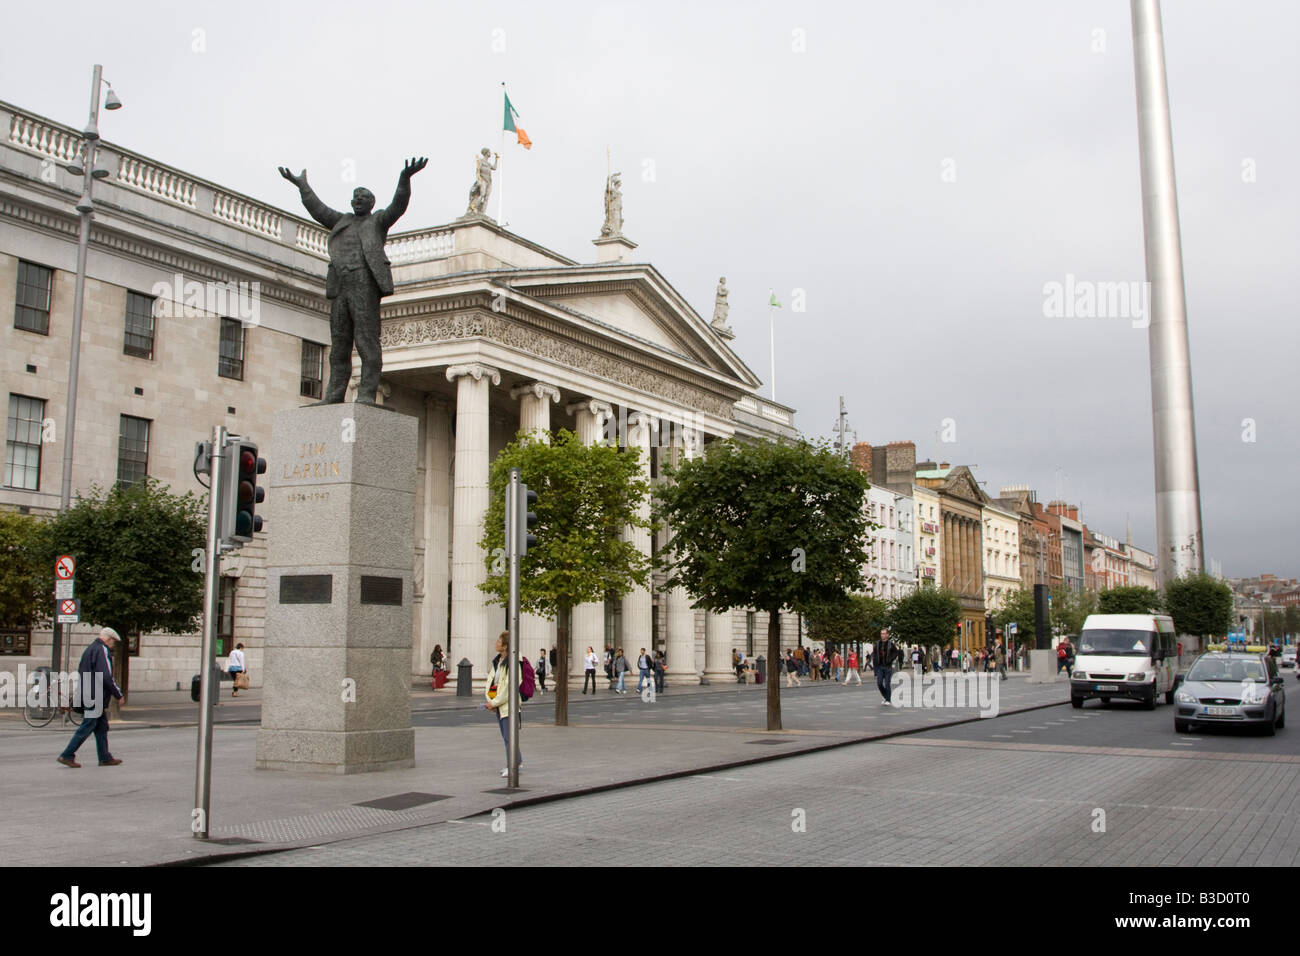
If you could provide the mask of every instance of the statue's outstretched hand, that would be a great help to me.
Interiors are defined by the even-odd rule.
[[[428,159],[424,157],[418,158],[412,158],[405,162],[401,176],[408,178],[422,170],[427,165]]]
[[[278,167],[279,173],[287,180],[293,183],[301,189],[307,185],[307,176],[305,168],[297,177],[287,167]]]

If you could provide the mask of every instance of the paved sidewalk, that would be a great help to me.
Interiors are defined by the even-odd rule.
[[[147,865],[191,861],[241,851],[319,844],[460,818],[500,806],[514,805],[944,726],[948,722],[978,719],[974,710],[882,708],[872,694],[849,700],[830,697],[838,687],[831,682],[826,698],[862,707],[863,732],[788,726],[785,732],[765,733],[760,727],[704,728],[642,724],[636,726],[556,726],[543,722],[537,708],[528,712],[522,738],[524,791],[496,793],[506,782],[498,776],[505,756],[496,724],[485,714],[481,725],[416,728],[416,768],[372,774],[340,776],[254,770],[256,724],[221,724],[214,731],[212,838],[205,843],[189,832],[194,802],[196,727],[141,728],[129,733],[111,732],[113,754],[125,760],[121,767],[100,768],[89,740],[79,755],[84,766],[75,770],[62,767],[55,760],[71,728],[32,729],[10,723],[0,727],[0,802],[6,809],[6,826],[0,831],[0,858],[8,865]],[[1069,698],[1065,685],[1031,685],[1017,680],[1015,702],[1002,713],[1064,703]],[[397,797],[380,807],[360,805]]]

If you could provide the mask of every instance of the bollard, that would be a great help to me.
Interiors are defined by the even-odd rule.
[[[467,659],[462,659],[458,665],[458,675],[456,696],[472,697],[472,663]]]

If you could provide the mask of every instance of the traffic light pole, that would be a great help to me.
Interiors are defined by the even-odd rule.
[[[512,789],[519,787],[519,729],[520,719],[519,676],[519,631],[520,575],[521,473],[519,468],[511,468],[506,494],[506,540],[509,580],[508,615],[509,645],[508,649],[509,673],[508,787]]]
[[[233,476],[226,475],[224,450],[228,437],[225,427],[217,424],[213,431],[210,464],[209,509],[205,561],[204,607],[201,655],[200,706],[196,769],[195,814],[191,826],[195,838],[208,839],[210,827],[210,797],[213,712],[216,696],[215,644],[218,624],[220,529],[223,496],[226,484]]]

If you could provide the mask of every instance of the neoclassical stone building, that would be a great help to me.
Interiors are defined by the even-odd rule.
[[[520,431],[571,429],[590,442],[616,432],[646,451],[644,466],[657,481],[661,464],[717,439],[794,437],[794,411],[757,395],[760,381],[733,350],[723,308],[706,319],[649,263],[633,261],[634,243],[617,234],[594,240],[593,261],[580,262],[510,232],[482,216],[391,234],[385,250],[394,267],[395,294],[383,300],[381,402],[419,420],[412,674],[426,674],[435,643],[482,674],[505,612],[485,602],[477,587],[485,572],[479,547],[491,459]],[[89,257],[72,478],[75,491],[151,475],[179,491],[202,492],[191,473],[195,445],[218,423],[269,448],[273,412],[319,398],[328,363],[325,231],[312,222],[110,144],[103,145]],[[0,102],[0,301],[15,317],[1,323],[3,398],[9,409],[0,507],[46,514],[58,509],[67,397],[79,182],[62,168],[81,145],[78,131]],[[761,652],[767,615],[742,611],[717,616],[694,611],[683,593],[664,589],[660,578],[648,589],[574,610],[573,646],[663,647],[675,679],[727,675],[732,647]],[[265,602],[264,537],[294,516],[265,509],[266,533],[222,564],[220,631],[226,649],[242,640],[257,682]],[[134,689],[171,689],[199,668],[196,635],[142,635],[130,664]],[[36,663],[49,661],[49,631],[0,635],[0,651]],[[529,619],[522,628],[525,655],[553,644],[553,623]],[[91,639],[84,625],[74,632],[74,649]],[[391,184],[369,183],[382,202]],[[795,620],[786,616],[786,638],[796,641]],[[341,208],[346,194],[321,196]],[[654,544],[643,534],[636,542],[648,552]]]

